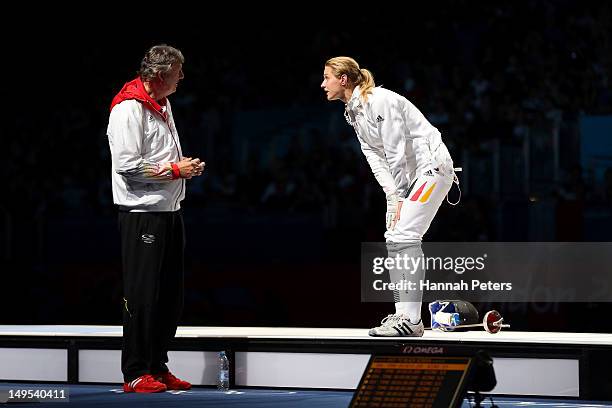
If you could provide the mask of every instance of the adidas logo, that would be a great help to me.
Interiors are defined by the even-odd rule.
[[[422,174],[425,176],[429,176],[430,177],[434,176],[434,174],[432,170],[428,170]],[[439,168],[435,168],[433,169],[435,172],[439,172]]]
[[[384,118],[382,116],[378,115],[376,118],[376,122],[378,123],[384,121]]]
[[[155,235],[151,234],[142,234],[141,239],[142,237],[142,241],[148,244],[150,244],[154,242],[155,240]]]

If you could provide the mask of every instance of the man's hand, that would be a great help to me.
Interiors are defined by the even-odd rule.
[[[177,163],[180,173],[180,178],[190,179],[195,176],[201,175],[204,170],[205,163],[201,162],[199,158],[184,157]]]
[[[192,159],[192,163],[196,165],[195,169],[195,173],[194,176],[199,176],[203,173],[205,165],[205,162],[203,162],[198,158],[194,158],[196,159]]]
[[[396,224],[400,219],[401,208],[403,204],[403,199],[396,194],[392,194],[387,196],[386,229],[390,231],[394,229]]]

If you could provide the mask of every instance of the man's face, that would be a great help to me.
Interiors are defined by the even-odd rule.
[[[172,65],[171,70],[162,76],[162,89],[164,96],[170,95],[176,92],[179,81],[183,79],[184,75],[182,69],[182,63],[176,63]]]

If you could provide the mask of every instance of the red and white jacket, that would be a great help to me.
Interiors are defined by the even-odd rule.
[[[107,134],[112,157],[112,187],[114,203],[123,210],[140,212],[159,211],[177,211],[185,195],[185,180],[179,177],[178,168],[174,165],[183,157],[178,134],[174,122],[170,102],[165,98],[159,104],[148,95],[140,78],[138,78],[125,84],[123,88],[112,100]]]

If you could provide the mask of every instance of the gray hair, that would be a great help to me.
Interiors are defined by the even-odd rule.
[[[158,73],[164,75],[171,70],[173,64],[178,63],[184,64],[184,58],[180,50],[165,44],[161,44],[152,47],[147,51],[141,62],[141,66],[138,74],[143,81],[152,80],[156,78]]]

